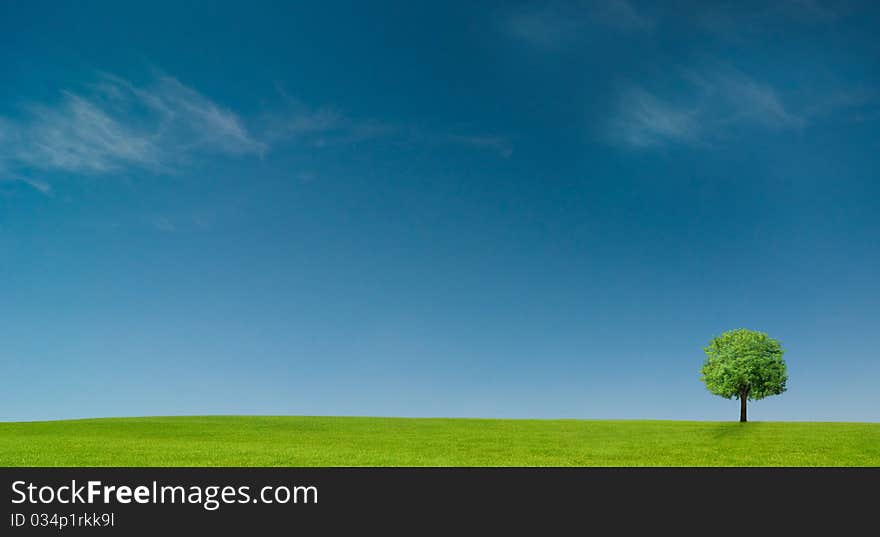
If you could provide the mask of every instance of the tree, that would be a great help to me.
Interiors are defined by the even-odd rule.
[[[764,333],[745,329],[738,329],[726,332],[710,341],[709,346],[705,347],[706,359],[701,371],[701,378],[710,392],[728,399],[740,398],[740,422],[747,422],[747,400],[759,400],[772,395],[777,395],[786,391],[787,367],[782,357],[784,352],[779,342]]]

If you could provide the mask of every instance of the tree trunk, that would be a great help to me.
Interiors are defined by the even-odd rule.
[[[741,403],[740,414],[740,422],[747,422],[747,391],[742,391],[740,399]]]

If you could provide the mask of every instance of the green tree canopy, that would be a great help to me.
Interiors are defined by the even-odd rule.
[[[701,379],[711,393],[730,399],[739,398],[741,402],[741,410],[740,421],[747,421],[746,412],[746,400],[759,400],[769,396],[781,394],[786,390],[787,374],[787,367],[782,357],[784,352],[779,342],[764,333],[745,329],[738,329],[726,332],[710,341],[708,346],[704,348],[706,359],[701,370]]]

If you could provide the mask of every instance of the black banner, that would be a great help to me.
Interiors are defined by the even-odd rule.
[[[875,527],[880,468],[864,469],[746,469],[509,468],[63,468],[1,468],[3,512],[1,535],[57,534],[66,535],[179,535],[338,534],[356,532],[419,535],[429,530],[460,534],[511,531],[541,535],[606,528],[617,534],[651,531],[703,530],[710,533],[722,530],[764,534],[801,528],[842,534],[848,527],[854,531]]]

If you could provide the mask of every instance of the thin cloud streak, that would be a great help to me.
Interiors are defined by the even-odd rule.
[[[0,159],[9,168],[85,174],[104,174],[132,168],[170,173],[198,154],[261,154],[267,146],[252,137],[236,115],[172,77],[160,76],[148,86],[140,87],[113,75],[105,75],[86,92],[62,91],[59,101],[51,104],[29,104],[20,118],[0,118],[5,134],[0,141]]]
[[[457,144],[477,149],[485,149],[493,151],[505,158],[510,158],[513,152],[513,148],[506,138],[495,136],[463,135],[452,135],[447,138],[450,143]]]
[[[618,115],[612,121],[610,134],[613,139],[634,147],[650,147],[659,146],[669,142],[694,143],[700,134],[699,111],[696,107],[689,108],[664,101],[640,87],[634,87],[626,90],[621,97]]]
[[[639,31],[649,29],[653,26],[653,21],[639,11],[627,0],[595,0],[578,2],[552,2],[536,7],[514,9],[502,15],[502,24],[505,31],[512,37],[540,48],[549,49],[558,48],[574,42],[580,37],[589,33],[591,27],[599,26],[625,32]]]
[[[242,118],[171,76],[158,74],[146,85],[138,85],[112,74],[102,73],[96,81],[79,90],[62,90],[56,102],[27,104],[18,117],[0,117],[0,180],[23,182],[45,194],[52,192],[48,181],[31,178],[36,174],[65,173],[87,175],[102,175],[140,170],[160,174],[176,174],[202,159],[212,156],[264,156],[271,148],[280,149],[292,145],[311,150],[319,150],[384,140],[399,144],[453,145],[494,152],[507,159],[513,150],[504,138],[493,135],[456,134],[372,119],[355,119],[332,107],[311,107],[289,96],[279,87],[282,102],[268,113],[252,121],[249,129]]]
[[[310,107],[278,87],[283,103],[272,112],[264,115],[265,139],[273,146],[289,143],[296,143],[315,149],[326,149],[373,141],[385,141],[402,146],[413,145],[438,146],[458,146],[495,152],[505,158],[509,158],[513,150],[507,139],[501,136],[466,133],[451,133],[436,129],[427,129],[422,126],[404,123],[393,123],[371,118],[354,118],[331,106]]]
[[[61,104],[55,108],[40,106],[31,107],[29,124],[22,125],[20,143],[14,150],[11,160],[18,161],[29,167],[46,170],[56,169],[62,171],[92,173],[103,173],[117,169],[124,165],[133,164],[144,166],[153,166],[159,164],[159,149],[149,132],[139,132],[121,120],[112,117],[95,102],[70,92],[64,92]]]
[[[14,173],[7,170],[0,166],[0,183],[5,182],[16,182],[26,185],[43,194],[48,195],[52,195],[52,190],[51,185],[43,181],[37,180]]]
[[[698,88],[700,98],[718,108],[719,112],[727,114],[726,122],[751,122],[770,128],[799,128],[805,125],[804,119],[789,112],[783,104],[776,90],[768,84],[759,81],[731,67],[721,66],[702,72],[693,70],[688,72],[686,78]]]
[[[791,112],[773,87],[730,67],[721,66],[707,69],[686,71],[677,86],[678,91],[664,94],[650,91],[639,85],[632,85],[621,92],[615,113],[609,122],[607,136],[614,142],[637,148],[648,148],[676,144],[698,145],[712,143],[725,137],[728,130],[741,127],[756,127],[774,130],[801,129],[807,124],[805,118]]]
[[[394,134],[400,129],[392,124],[373,119],[358,119],[350,117],[337,108],[330,106],[312,107],[289,94],[280,84],[276,84],[276,90],[281,98],[280,104],[263,116],[263,138],[271,145],[292,141],[314,148],[323,148],[346,145],[383,138]]]

